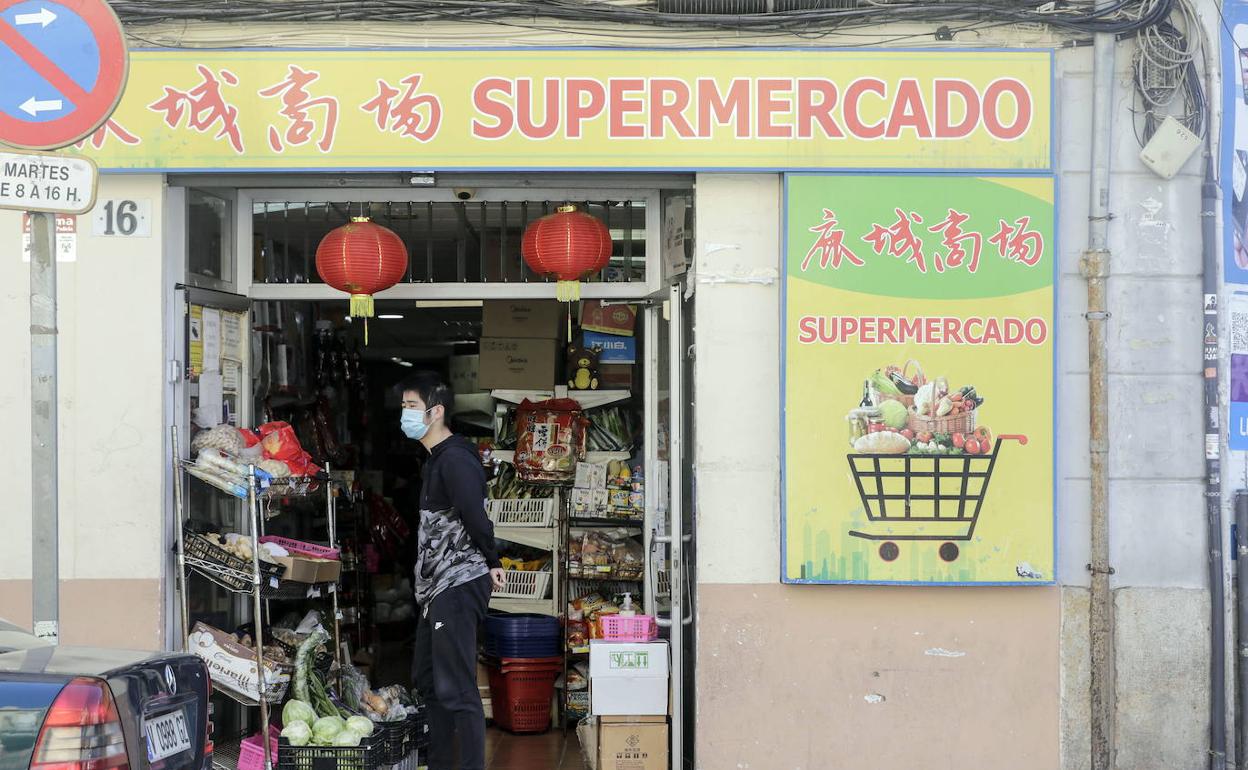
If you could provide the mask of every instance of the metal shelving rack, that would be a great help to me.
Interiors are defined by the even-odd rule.
[[[269,599],[300,598],[298,593],[308,596],[322,585],[328,589],[332,605],[334,656],[341,667],[340,618],[337,583],[309,584],[263,578],[260,565],[260,539],[264,534],[266,515],[264,503],[279,498],[312,495],[310,483],[280,484],[264,489],[258,488],[254,465],[249,465],[247,498],[248,526],[252,548],[252,569],[249,573],[187,555],[185,551],[185,519],[183,505],[183,476],[188,474],[189,463],[181,458],[178,430],[175,425],[171,430],[174,473],[176,552],[179,580],[179,597],[183,650],[187,649],[190,626],[187,591],[188,574],[197,574],[236,594],[251,597],[253,628],[252,640],[257,662],[257,693],[262,696],[256,700],[218,686],[212,692],[223,694],[245,707],[259,709],[262,735],[269,723],[269,697],[264,695],[264,648],[263,625]],[[336,505],[332,472],[327,463],[325,471],[326,514],[330,548],[337,548]],[[214,767],[218,770],[237,770],[238,742],[228,741],[214,747]],[[262,740],[265,770],[273,770],[274,764],[268,740]],[[246,588],[235,588],[242,583]]]

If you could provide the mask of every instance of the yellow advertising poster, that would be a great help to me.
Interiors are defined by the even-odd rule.
[[[188,366],[192,380],[197,379],[204,370],[204,330],[203,315],[204,307],[199,305],[190,305],[188,309]]]
[[[1054,181],[1048,177],[1009,177],[791,174],[786,177],[786,224],[784,354],[784,581],[820,583],[1031,584],[1054,581],[1054,277],[1058,254],[1054,237]]]
[[[353,170],[533,169],[1051,169],[1051,52],[1040,50],[697,50],[180,50],[134,50],[126,90],[112,119],[78,146],[104,169],[202,170],[242,169]]]

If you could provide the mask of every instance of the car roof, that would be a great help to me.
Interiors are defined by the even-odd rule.
[[[18,650],[25,650],[48,646],[52,643],[46,640],[36,637],[17,625],[5,619],[0,616],[0,653]]]

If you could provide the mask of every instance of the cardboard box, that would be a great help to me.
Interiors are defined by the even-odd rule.
[[[283,580],[306,583],[314,583],[318,582],[319,561],[314,559],[292,555],[285,557],[276,557],[273,561],[284,566],[285,570],[282,576]]]
[[[599,388],[603,390],[631,390],[633,386],[633,380],[634,366],[630,364],[600,364],[598,370]]]
[[[625,336],[633,336],[635,327],[637,311],[636,306],[625,304],[604,304],[602,300],[585,300],[581,306],[580,326],[585,331]]]
[[[460,356],[451,356],[448,361],[448,379],[453,391],[457,395],[464,395],[479,392],[478,382],[479,376],[480,359],[479,355],[464,355]]]
[[[627,643],[592,640],[590,646],[590,671],[591,713],[598,716],[656,716],[669,714],[669,654],[667,642]]]
[[[597,348],[599,352],[599,364],[636,364],[636,339],[632,337],[618,336],[587,331],[583,335],[583,343],[586,348]]]
[[[596,766],[598,770],[668,770],[668,734],[669,728],[665,720],[661,723],[636,721],[624,722],[600,722],[598,728]]]
[[[483,337],[522,338],[557,340],[561,338],[562,322],[566,311],[560,303],[550,300],[519,301],[515,300],[490,300],[483,303]]]
[[[337,582],[341,575],[341,560],[315,560],[318,565],[316,582],[328,583]]]
[[[341,574],[341,564],[340,560],[318,559],[292,555],[288,557],[276,557],[273,561],[286,567],[281,579],[303,583],[315,583],[336,582]]]
[[[480,359],[479,386],[485,389],[528,390],[552,390],[555,382],[555,375],[560,349],[559,343],[552,339],[496,338],[481,338],[480,343]]]

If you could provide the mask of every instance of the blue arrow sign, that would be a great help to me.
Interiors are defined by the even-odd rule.
[[[101,59],[99,46],[90,27],[80,15],[59,3],[45,0],[31,0],[11,6],[0,15],[0,20],[10,26],[84,92],[90,92],[98,81]],[[0,45],[0,70],[3,74],[3,86],[0,90],[0,111],[12,118],[31,123],[49,122],[72,114],[77,107],[73,99],[36,70],[35,66],[9,47]]]

